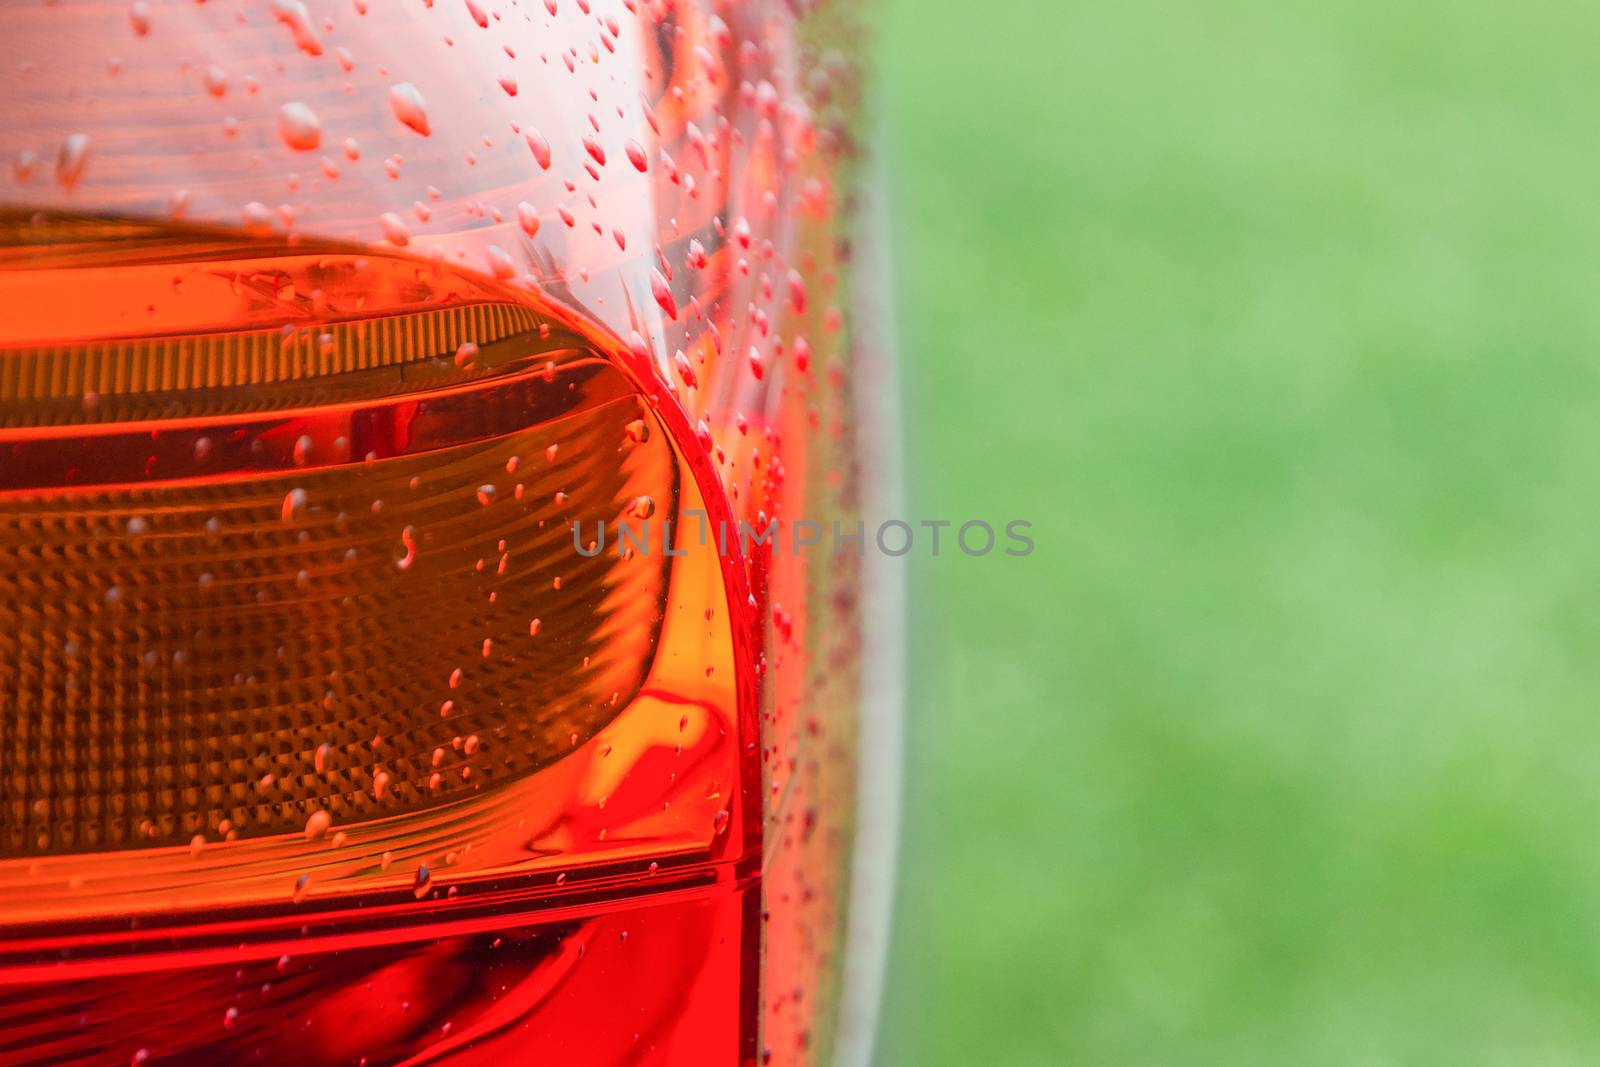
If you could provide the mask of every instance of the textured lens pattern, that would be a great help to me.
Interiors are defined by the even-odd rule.
[[[7,315],[0,333],[0,429],[199,417],[341,403],[440,389],[509,369],[534,353],[560,361],[563,347],[582,346],[585,340],[528,304],[511,301],[485,281],[391,254],[353,254],[349,247],[305,240],[292,248],[226,231],[183,231],[142,223],[0,209],[0,276]],[[464,345],[472,346],[472,360],[458,359]]]
[[[637,403],[621,399],[491,442],[360,464],[216,483],[17,499],[0,505],[0,605],[13,625],[0,635],[0,663],[9,685],[0,845],[7,854],[116,848],[302,829],[319,809],[337,823],[379,818],[485,789],[536,769],[590,736],[635,691],[648,657],[663,593],[660,560],[575,553],[567,518],[614,518],[636,497],[671,483],[670,455],[664,444],[623,447]]]
[[[66,216],[1,216],[0,295],[15,312],[0,334],[0,639],[0,762],[0,859],[179,846],[349,828],[452,804],[516,782],[586,742],[634,698],[653,658],[667,586],[666,556],[575,552],[571,527],[678,503],[679,468],[669,440],[646,429],[648,410],[618,369],[550,316],[481,279],[404,257]]]

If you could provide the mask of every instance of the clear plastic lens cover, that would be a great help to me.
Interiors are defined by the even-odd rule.
[[[854,799],[858,562],[848,554],[739,549],[738,522],[854,522],[857,504],[849,281],[857,99],[852,5],[682,0],[447,0],[403,5],[60,0],[0,10],[16,71],[0,133],[0,680],[0,932],[0,1057],[205,1060],[268,1053],[297,1031],[322,1034],[321,1061],[491,1057],[518,1048],[624,1063],[643,1040],[661,1063],[810,1062],[830,1045]],[[327,1012],[360,989],[374,990],[374,1022],[340,1036]]]

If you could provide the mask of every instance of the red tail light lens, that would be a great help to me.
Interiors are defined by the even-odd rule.
[[[0,30],[22,60],[0,132],[0,420],[0,1063],[176,1062],[665,1064],[808,1063],[828,1055],[855,779],[856,564],[848,555],[739,552],[736,524],[853,517],[856,455],[844,317],[850,161],[849,17],[831,5],[683,0],[450,0],[392,5],[55,0],[0,10]]]
[[[574,1010],[565,997],[531,997],[509,1017],[501,984],[553,983],[552,970],[591,950],[593,903],[640,886],[664,902],[599,924],[640,951],[666,953],[688,987],[722,972],[725,1020],[735,1020],[741,953],[749,952],[733,649],[719,559],[692,536],[673,554],[575,544],[574,533],[625,523],[655,544],[706,504],[675,443],[601,340],[561,312],[484,279],[401,256],[305,242],[290,246],[201,230],[35,214],[5,217],[0,299],[21,313],[4,328],[6,390],[0,397],[0,547],[13,563],[0,578],[0,661],[9,664],[0,878],[7,920],[30,928],[3,949],[11,978],[37,978],[9,1001],[15,1052],[41,1058],[160,1049],[165,1056],[240,1057],[324,1029],[317,1062],[479,1045],[497,1027],[538,1027],[540,1012]],[[738,1026],[683,1028],[672,999],[646,998],[667,1045],[734,1053]],[[347,1018],[376,982],[391,990],[368,1028]],[[495,935],[471,934],[490,915]]]

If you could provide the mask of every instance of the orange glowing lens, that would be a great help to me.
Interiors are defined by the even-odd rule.
[[[588,947],[634,934],[667,956],[724,1025],[665,1008],[681,989],[639,990],[684,1061],[741,1044],[739,965],[751,950],[750,903],[734,868],[745,847],[732,647],[721,565],[713,544],[682,536],[669,556],[667,525],[690,530],[706,504],[679,448],[598,332],[520,290],[398,253],[82,216],[0,213],[0,349],[0,657],[8,706],[0,746],[0,892],[19,935],[0,948],[0,1061],[160,1055],[203,1060],[287,1048],[306,1031],[323,1034],[308,1063],[446,1050],[487,1056],[506,1027],[536,1030],[606,984],[562,978]],[[653,533],[654,552],[574,541],[603,522]],[[376,984],[391,990],[365,1031],[345,1018]],[[597,918],[596,902],[643,892],[659,904]]]

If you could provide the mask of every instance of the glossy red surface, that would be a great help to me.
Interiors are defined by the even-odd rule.
[[[142,959],[140,971],[73,966],[48,981],[0,987],[0,1062],[295,1062],[309,1065],[398,1062],[495,1064],[518,1061],[533,1051],[560,1064],[655,1062],[680,1067],[744,1061],[754,1038],[744,984],[757,937],[752,891],[719,887],[654,894],[641,905],[554,909],[528,925],[508,923],[504,913],[430,928],[426,917],[412,917],[400,942],[372,933],[256,941],[249,946],[186,950],[167,944]]]
[[[0,1062],[252,1060],[300,1043],[310,1062],[412,1062],[537,1054],[572,1063],[812,1062],[830,1042],[855,773],[856,571],[848,552],[585,556],[564,536],[572,523],[676,521],[853,520],[855,481],[846,290],[854,92],[848,12],[783,3],[421,1],[398,5],[60,0],[0,10],[16,77],[1,124],[1,301],[18,310],[0,330],[0,542],[12,577],[0,582],[9,758],[24,771],[0,780]]]

